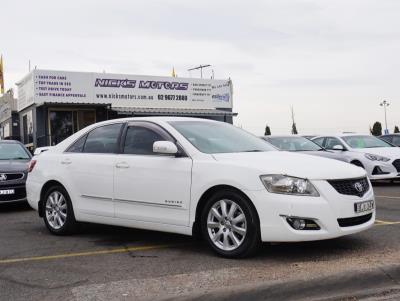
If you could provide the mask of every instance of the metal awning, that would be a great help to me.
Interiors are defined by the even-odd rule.
[[[112,107],[111,109],[119,114],[149,115],[147,114],[162,116],[168,116],[172,115],[179,116],[236,116],[239,114],[232,112],[223,110],[213,109],[193,109],[171,108],[154,108],[132,107]]]

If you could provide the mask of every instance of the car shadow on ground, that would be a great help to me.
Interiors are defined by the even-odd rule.
[[[106,247],[128,246],[137,244],[150,245],[170,245],[169,249],[173,249],[184,253],[189,256],[217,256],[209,248],[204,240],[182,235],[152,231],[111,226],[92,224],[81,224],[78,235],[87,239],[97,246]],[[308,242],[271,244],[272,243],[263,243],[257,253],[252,257],[245,260],[265,260],[272,259],[275,261],[287,261],[291,262],[302,261],[329,260],[366,250],[370,245],[370,241],[355,235],[350,237],[344,237],[328,240]]]
[[[400,185],[400,179],[397,179],[393,180],[387,180],[373,181],[372,184],[373,187],[399,187]]]
[[[17,203],[7,203],[1,204],[0,202],[0,214],[6,214],[18,212],[34,210],[29,206],[30,205],[26,202],[19,202]]]

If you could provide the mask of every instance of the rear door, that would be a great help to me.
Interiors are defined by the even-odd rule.
[[[179,156],[171,155],[165,155],[153,153],[153,142],[158,141],[176,141],[164,129],[157,125],[149,122],[131,122],[124,131],[121,149],[121,154],[119,154],[114,167],[114,192],[115,216],[119,218],[176,225],[189,225],[189,212],[191,181],[192,159],[186,155]]]
[[[119,148],[120,138],[123,123],[117,123],[97,127],[76,141],[62,156],[60,162],[68,178],[73,196],[74,210],[80,213],[110,217],[114,217],[113,192],[113,188],[114,166],[117,152]]]

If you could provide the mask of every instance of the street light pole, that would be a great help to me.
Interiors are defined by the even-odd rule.
[[[385,134],[388,134],[389,132],[387,126],[387,117],[386,108],[391,104],[385,100],[379,104],[381,105],[379,106],[383,106],[384,110],[385,122]]]

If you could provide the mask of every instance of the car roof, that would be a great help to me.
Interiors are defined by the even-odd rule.
[[[265,138],[303,138],[307,139],[306,138],[300,135],[269,135],[267,136],[262,136]]]
[[[20,141],[14,140],[0,140],[0,143],[9,144],[21,144],[23,145]]]
[[[112,119],[100,122],[94,124],[92,125],[98,126],[98,125],[115,123],[119,122],[140,121],[145,121],[162,122],[183,121],[195,121],[202,122],[219,123],[220,121],[211,120],[209,119],[190,117],[186,117],[166,116],[153,116],[149,117],[132,117],[122,118]]]
[[[400,133],[393,133],[391,134],[385,134],[378,137],[394,136],[400,136]]]

